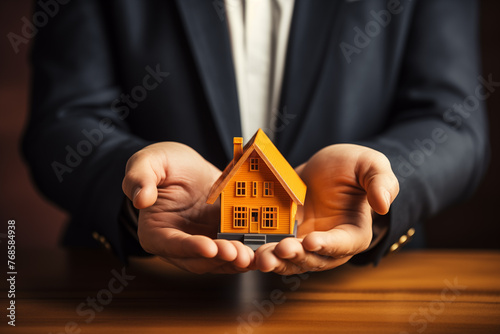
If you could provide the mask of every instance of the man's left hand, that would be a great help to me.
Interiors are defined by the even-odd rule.
[[[386,156],[375,150],[363,146],[348,144],[337,144],[325,148],[316,153],[309,161],[296,169],[299,174],[308,187],[304,207],[299,209],[297,216],[299,222],[297,238],[287,238],[278,243],[272,243],[261,246],[256,252],[254,267],[265,272],[273,271],[280,274],[287,275],[311,271],[318,271],[332,269],[345,263],[354,255],[364,251],[368,248],[372,239],[372,212],[382,215],[386,214],[399,191],[399,184]]]

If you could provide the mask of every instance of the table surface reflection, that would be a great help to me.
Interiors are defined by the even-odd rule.
[[[108,253],[97,251],[34,250],[17,253],[16,300],[16,328],[8,326],[5,315],[0,332],[16,333],[260,333],[500,333],[500,251],[434,250],[401,252],[383,259],[378,267],[368,266],[362,267],[346,265],[331,271],[283,277],[278,275],[253,272],[236,275],[194,275],[179,270],[155,258],[132,258],[129,266],[125,267]],[[2,305],[8,305],[7,293],[2,293]]]

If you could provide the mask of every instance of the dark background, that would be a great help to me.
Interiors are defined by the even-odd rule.
[[[23,23],[20,18],[26,17],[31,21],[31,0],[1,0],[0,5],[0,196],[0,242],[4,240],[7,229],[7,220],[15,218],[17,230],[16,239],[19,248],[57,248],[58,239],[67,216],[40,195],[30,182],[27,169],[19,155],[19,141],[27,115],[28,106],[29,72],[27,57],[30,45],[20,45],[21,51],[16,55],[7,38],[9,32],[20,34]],[[487,101],[490,120],[490,131],[492,158],[490,166],[485,179],[473,198],[447,210],[426,223],[428,243],[429,247],[458,248],[500,248],[500,220],[496,212],[500,205],[498,191],[500,187],[500,158],[498,154],[500,147],[500,131],[494,127],[499,124],[500,94],[500,86]],[[500,0],[481,0],[481,29],[480,33],[484,78],[491,74],[494,81],[500,82],[500,24],[498,16],[500,12]]]

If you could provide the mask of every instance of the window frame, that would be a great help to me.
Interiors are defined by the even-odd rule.
[[[274,197],[274,182],[268,181],[270,182],[263,182],[263,197]],[[266,193],[267,190],[267,195]]]
[[[238,228],[245,229],[243,228],[248,228],[248,208],[244,206],[233,206],[233,228],[240,229]]]
[[[259,171],[259,158],[250,158],[249,170],[252,171]]]
[[[246,197],[246,181],[235,181],[235,196],[240,197]]]
[[[276,206],[264,206],[262,207],[261,228],[264,229],[277,229],[279,228],[278,223],[279,225],[279,208]],[[265,216],[268,215],[267,217]]]

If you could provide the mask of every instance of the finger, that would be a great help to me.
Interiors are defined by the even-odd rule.
[[[297,274],[309,271],[323,270],[327,264],[325,259],[320,259],[320,257],[314,253],[305,251],[301,239],[287,238],[279,242],[274,249],[274,253],[278,258],[286,260],[280,263],[272,270],[276,273],[283,275]]]
[[[339,259],[324,255],[321,255],[315,252],[306,251],[304,248],[300,239],[287,238],[281,241],[275,248],[274,253],[279,257],[286,260],[295,266],[290,265],[281,267],[274,268],[274,272],[286,275],[312,271],[321,271],[331,269],[347,262],[349,257]],[[296,271],[292,272],[291,273],[291,269]]]
[[[255,252],[247,246],[238,241],[231,241],[232,245],[233,244],[237,251],[237,256],[235,260],[233,262],[234,266],[241,269],[246,268],[248,268],[253,261]]]
[[[301,242],[301,239],[293,238],[286,238],[279,242],[276,246],[274,250],[274,254],[278,257],[282,259],[292,259],[296,257],[300,253],[304,253],[304,249]]]
[[[136,154],[130,158],[127,164],[126,173],[122,185],[122,189],[129,199],[133,201],[134,206],[139,209],[143,209],[153,205],[156,201],[158,196],[157,187],[159,180],[157,175],[153,169],[151,163],[149,156],[142,156]]]
[[[391,204],[396,197],[399,191],[399,183],[391,168],[389,160],[382,154],[378,152],[369,152],[371,153],[362,157],[358,168],[357,175],[361,185],[365,190],[367,194],[367,198],[370,205],[377,213],[382,215],[388,212]]]
[[[302,243],[305,250],[338,259],[352,256],[361,252],[367,249],[371,241],[371,230],[353,225],[345,224],[328,231],[322,232],[316,231],[309,234],[305,237]]]
[[[172,264],[182,269],[192,273],[199,274],[211,273],[218,274],[228,274],[243,273],[249,271],[249,267],[240,267],[235,265],[234,262],[228,262],[224,260],[218,259],[217,257],[211,258],[194,257],[192,258],[162,258]]]
[[[238,241],[230,241],[236,249],[238,254],[236,258],[231,262],[222,263],[216,267],[211,270],[212,273],[226,274],[243,273],[257,268],[250,268],[254,262],[254,251],[247,246]]]
[[[263,272],[274,272],[283,275],[295,274],[305,272],[302,268],[294,263],[282,258],[278,257],[275,253],[275,247],[277,246],[277,242],[260,246],[255,255],[257,261],[255,261],[257,269]]]
[[[215,239],[217,240],[213,240],[217,246],[218,247],[218,251],[216,257],[218,259],[226,262],[230,262],[234,261],[237,257],[238,253],[236,248],[234,244],[228,240],[222,239]]]
[[[205,258],[197,256],[191,258],[171,257],[160,257],[164,260],[186,271],[197,274],[213,273],[222,274],[228,274],[243,273],[249,270],[247,267],[241,268],[234,265],[234,262],[229,262],[220,259],[216,257],[210,258]]]
[[[191,235],[173,228],[160,228],[152,229],[147,235],[143,235],[140,224],[138,232],[142,247],[147,251],[165,258],[190,258],[194,257],[213,258],[218,254],[218,246],[213,240],[205,236],[197,235]]]
[[[273,251],[277,243],[268,243],[261,246],[256,250],[254,264],[255,262],[255,268],[263,272],[270,272],[280,265],[280,262],[283,262],[283,260],[278,258]]]
[[[280,258],[276,253],[276,247],[280,244],[274,243],[270,243],[262,246],[257,249],[255,256],[255,268],[263,272],[273,272],[284,275],[297,274],[305,271],[299,266],[291,262],[286,259]]]

